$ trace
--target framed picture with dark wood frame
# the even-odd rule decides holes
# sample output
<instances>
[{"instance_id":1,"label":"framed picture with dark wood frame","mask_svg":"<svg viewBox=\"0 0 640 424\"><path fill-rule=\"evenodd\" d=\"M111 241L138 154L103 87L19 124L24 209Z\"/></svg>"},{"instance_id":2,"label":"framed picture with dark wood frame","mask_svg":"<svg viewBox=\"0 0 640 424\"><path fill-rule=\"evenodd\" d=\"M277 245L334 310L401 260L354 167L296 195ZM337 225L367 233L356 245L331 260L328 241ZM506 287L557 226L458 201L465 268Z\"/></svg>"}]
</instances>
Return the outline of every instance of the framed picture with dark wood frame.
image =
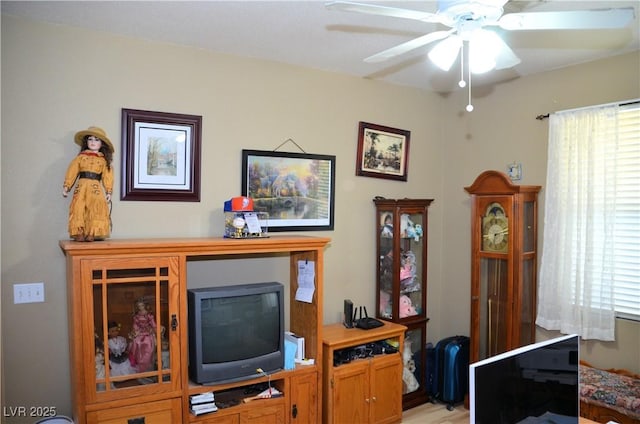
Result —
<instances>
[{"instance_id":1,"label":"framed picture with dark wood frame","mask_svg":"<svg viewBox=\"0 0 640 424\"><path fill-rule=\"evenodd\" d=\"M286 231L303 231L334 230L335 167L335 156L300 153L289 153L272 151L242 150L242 195L253 199L255 212L268 212L268 222L261 222L261 226L266 225L269 232Z\"/></svg>"},{"instance_id":2,"label":"framed picture with dark wood frame","mask_svg":"<svg viewBox=\"0 0 640 424\"><path fill-rule=\"evenodd\" d=\"M403 181L407 181L409 153L410 131L364 122L360 122L359 127L356 166L356 176L362 176L380 178Z\"/></svg>"},{"instance_id":3,"label":"framed picture with dark wood frame","mask_svg":"<svg viewBox=\"0 0 640 424\"><path fill-rule=\"evenodd\" d=\"M122 166L123 170L121 200L173 201L200 202L201 137L202 123L202 116L129 109L122 109Z\"/></svg>"}]
</instances>

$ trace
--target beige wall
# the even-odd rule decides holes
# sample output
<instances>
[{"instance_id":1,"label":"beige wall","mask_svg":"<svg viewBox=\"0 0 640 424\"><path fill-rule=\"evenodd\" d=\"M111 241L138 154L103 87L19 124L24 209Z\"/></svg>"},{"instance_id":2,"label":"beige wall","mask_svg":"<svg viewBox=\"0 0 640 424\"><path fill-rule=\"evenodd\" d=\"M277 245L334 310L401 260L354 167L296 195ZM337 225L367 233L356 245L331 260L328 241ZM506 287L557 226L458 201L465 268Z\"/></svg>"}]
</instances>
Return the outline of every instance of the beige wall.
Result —
<instances>
[{"instance_id":1,"label":"beige wall","mask_svg":"<svg viewBox=\"0 0 640 424\"><path fill-rule=\"evenodd\" d=\"M429 213L429 341L455 333L468 334L469 260L469 204L464 189L482 169L502 169L513 160L522 161L526 184L544 184L547 123L534 120L535 115L565 108L638 97L638 53L554 73L521 79L495 87L490 93L474 89L476 110L471 114L464 112L466 93L458 92L446 98L436 94L362 79L255 60L219 55L195 49L148 42L58 26L31 23L2 16L2 292L11 294L13 283L45 281L46 303L13 306L11 296L2 296L3 377L6 382L6 406L57 406L62 414L70 412L64 262L56 241L66 238L67 200L61 197L61 183L66 166L77 152L72 134L91 125L103 126L116 146L116 175L120 183L120 110L126 108L194 114L203 116L202 199L200 203L119 201L119 187L113 206L113 238L173 236L219 236L222 232L222 202L240 192L240 152L243 148L271 150L290 137L308 153L337 155L335 231L317 233L333 239L326 253L324 322L338 322L344 297L375 310L373 196L435 198ZM365 121L412 130L408 183L354 176L357 121ZM640 362L638 340L624 333L613 351L621 363ZM204 264L196 264L188 270L196 277ZM290 143L280 150L297 151ZM596 92L596 84L607 85Z\"/></svg>"},{"instance_id":2,"label":"beige wall","mask_svg":"<svg viewBox=\"0 0 640 424\"><path fill-rule=\"evenodd\" d=\"M547 154L548 120L535 120L538 115L566 109L619 101L640 97L640 56L636 53L514 80L490 88L474 90L474 111L469 114L461 111L467 103L467 94L461 90L447 100L442 115L444 153L443 228L442 253L442 285L429 287L431 297L435 294L441 304L440 311L447 314L439 318L441 334L465 333L468 329L469 308L458 308L459 299L468 299L468 282L470 278L470 240L469 197L463 187L471 184L479 173L486 169L505 170L508 163L522 162L523 177L521 184L542 185L539 206L539 253L544 245L542 238ZM640 323L617 319L616 343L582 342L582 358L604 367L620 367L640 371ZM540 330L537 339L547 339L551 333ZM458 311L461 320L453 319L449 311Z\"/></svg>"}]
</instances>

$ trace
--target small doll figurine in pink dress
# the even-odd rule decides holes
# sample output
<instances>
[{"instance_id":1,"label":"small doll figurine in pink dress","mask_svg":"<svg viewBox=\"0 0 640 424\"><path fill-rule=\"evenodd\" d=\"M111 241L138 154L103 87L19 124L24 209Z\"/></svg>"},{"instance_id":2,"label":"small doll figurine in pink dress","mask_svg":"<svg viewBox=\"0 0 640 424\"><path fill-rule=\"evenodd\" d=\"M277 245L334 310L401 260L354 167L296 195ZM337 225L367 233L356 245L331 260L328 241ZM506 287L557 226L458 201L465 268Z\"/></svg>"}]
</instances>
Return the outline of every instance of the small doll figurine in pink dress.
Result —
<instances>
[{"instance_id":1,"label":"small doll figurine in pink dress","mask_svg":"<svg viewBox=\"0 0 640 424\"><path fill-rule=\"evenodd\" d=\"M133 329L131 335L132 342L129 351L129 358L131 365L138 372L145 372L153 369L153 360L156 349L156 323L153 314L149 311L146 303L142 300L136 301L136 312L133 318Z\"/></svg>"}]
</instances>

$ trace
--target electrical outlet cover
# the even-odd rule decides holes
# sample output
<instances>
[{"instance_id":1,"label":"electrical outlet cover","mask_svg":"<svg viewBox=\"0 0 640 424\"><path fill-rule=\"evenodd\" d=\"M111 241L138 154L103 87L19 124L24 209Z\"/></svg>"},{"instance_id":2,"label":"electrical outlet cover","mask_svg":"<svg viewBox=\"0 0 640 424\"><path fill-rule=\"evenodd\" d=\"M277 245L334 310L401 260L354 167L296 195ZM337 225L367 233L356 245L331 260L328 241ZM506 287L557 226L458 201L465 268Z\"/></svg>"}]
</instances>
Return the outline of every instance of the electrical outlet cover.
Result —
<instances>
[{"instance_id":1,"label":"electrical outlet cover","mask_svg":"<svg viewBox=\"0 0 640 424\"><path fill-rule=\"evenodd\" d=\"M521 180L522 176L522 167L521 163L513 163L508 165L507 169L508 173L509 176L512 181L517 181Z\"/></svg>"}]
</instances>

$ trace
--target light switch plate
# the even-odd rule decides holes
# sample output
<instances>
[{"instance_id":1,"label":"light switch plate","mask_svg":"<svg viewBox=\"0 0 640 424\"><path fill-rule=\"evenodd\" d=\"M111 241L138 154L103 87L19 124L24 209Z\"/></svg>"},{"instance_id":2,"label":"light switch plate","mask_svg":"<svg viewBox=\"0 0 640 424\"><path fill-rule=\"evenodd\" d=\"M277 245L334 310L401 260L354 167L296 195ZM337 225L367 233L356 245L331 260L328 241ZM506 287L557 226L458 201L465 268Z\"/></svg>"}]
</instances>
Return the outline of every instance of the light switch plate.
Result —
<instances>
[{"instance_id":1,"label":"light switch plate","mask_svg":"<svg viewBox=\"0 0 640 424\"><path fill-rule=\"evenodd\" d=\"M44 282L39 282L37 283L32 283L14 284L14 304L35 303L44 302Z\"/></svg>"}]
</instances>

